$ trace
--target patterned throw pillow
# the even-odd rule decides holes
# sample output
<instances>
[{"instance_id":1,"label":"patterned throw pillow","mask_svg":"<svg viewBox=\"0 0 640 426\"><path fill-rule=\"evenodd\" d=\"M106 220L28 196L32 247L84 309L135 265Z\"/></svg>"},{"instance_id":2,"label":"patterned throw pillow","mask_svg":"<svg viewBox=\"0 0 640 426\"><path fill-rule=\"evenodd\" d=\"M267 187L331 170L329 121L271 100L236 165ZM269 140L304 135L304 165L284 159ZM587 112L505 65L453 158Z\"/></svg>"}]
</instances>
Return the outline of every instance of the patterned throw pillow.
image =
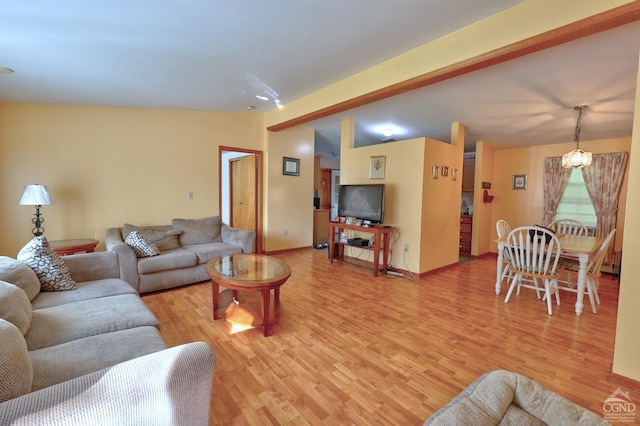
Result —
<instances>
[{"instance_id":1,"label":"patterned throw pillow","mask_svg":"<svg viewBox=\"0 0 640 426\"><path fill-rule=\"evenodd\" d=\"M74 290L76 283L72 278L66 265L62 259L51 249L48 242L44 236L37 236L21 249L17 256L18 260L22 261L34 270L41 284L41 291L57 291Z\"/></svg>"},{"instance_id":2,"label":"patterned throw pillow","mask_svg":"<svg viewBox=\"0 0 640 426\"><path fill-rule=\"evenodd\" d=\"M133 249L135 253L138 258L147 257L151 257L160 254L158 249L156 245L150 243L137 231L132 231L127 237L124 242Z\"/></svg>"}]
</instances>

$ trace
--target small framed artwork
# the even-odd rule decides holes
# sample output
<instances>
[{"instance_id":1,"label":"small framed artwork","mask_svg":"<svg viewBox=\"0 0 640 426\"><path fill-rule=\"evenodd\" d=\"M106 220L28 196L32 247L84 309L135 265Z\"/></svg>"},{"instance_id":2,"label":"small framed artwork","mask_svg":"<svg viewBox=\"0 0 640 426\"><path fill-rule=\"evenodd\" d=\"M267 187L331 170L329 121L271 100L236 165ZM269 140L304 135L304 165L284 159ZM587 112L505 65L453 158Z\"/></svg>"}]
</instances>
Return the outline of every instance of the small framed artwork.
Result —
<instances>
[{"instance_id":1,"label":"small framed artwork","mask_svg":"<svg viewBox=\"0 0 640 426\"><path fill-rule=\"evenodd\" d=\"M452 169L451 176L453 181L456 181L458 176L458 169L454 169L456 168Z\"/></svg>"},{"instance_id":2,"label":"small framed artwork","mask_svg":"<svg viewBox=\"0 0 640 426\"><path fill-rule=\"evenodd\" d=\"M340 240L338 240L342 243L347 243L348 241L348 237L349 237L347 232L341 232L340 235Z\"/></svg>"},{"instance_id":3,"label":"small framed artwork","mask_svg":"<svg viewBox=\"0 0 640 426\"><path fill-rule=\"evenodd\" d=\"M300 171L299 169L300 161L299 159L287 157L283 157L283 175L298 176Z\"/></svg>"},{"instance_id":4,"label":"small framed artwork","mask_svg":"<svg viewBox=\"0 0 640 426\"><path fill-rule=\"evenodd\" d=\"M527 189L527 175L513 175L512 180L512 189L517 190L522 190Z\"/></svg>"},{"instance_id":5,"label":"small framed artwork","mask_svg":"<svg viewBox=\"0 0 640 426\"><path fill-rule=\"evenodd\" d=\"M439 166L433 166L432 169L432 178L434 179L438 179L439 175Z\"/></svg>"},{"instance_id":6,"label":"small framed artwork","mask_svg":"<svg viewBox=\"0 0 640 426\"><path fill-rule=\"evenodd\" d=\"M449 167L445 166L442 166L441 170L442 176L446 176L445 177L449 175Z\"/></svg>"},{"instance_id":7,"label":"small framed artwork","mask_svg":"<svg viewBox=\"0 0 640 426\"><path fill-rule=\"evenodd\" d=\"M370 159L370 164L369 179L384 179L385 171L385 166L386 156L371 156Z\"/></svg>"}]
</instances>

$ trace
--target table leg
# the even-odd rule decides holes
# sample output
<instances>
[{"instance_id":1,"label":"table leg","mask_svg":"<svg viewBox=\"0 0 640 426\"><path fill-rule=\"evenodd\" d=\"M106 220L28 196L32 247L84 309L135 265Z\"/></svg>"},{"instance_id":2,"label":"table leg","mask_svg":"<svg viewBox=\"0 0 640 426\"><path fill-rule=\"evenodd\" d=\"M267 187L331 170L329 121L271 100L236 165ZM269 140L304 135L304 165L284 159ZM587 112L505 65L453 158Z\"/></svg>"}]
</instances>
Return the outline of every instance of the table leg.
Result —
<instances>
[{"instance_id":1,"label":"table leg","mask_svg":"<svg viewBox=\"0 0 640 426\"><path fill-rule=\"evenodd\" d=\"M219 318L219 312L218 314L219 306L219 297L220 299L219 290L219 284L213 280L212 281L212 292L213 312L213 316L214 320L220 319Z\"/></svg>"},{"instance_id":2,"label":"table leg","mask_svg":"<svg viewBox=\"0 0 640 426\"><path fill-rule=\"evenodd\" d=\"M577 298L575 308L576 315L581 315L583 308L583 300L586 283L587 264L588 260L588 254L579 254L579 268L578 272L577 293Z\"/></svg>"},{"instance_id":3,"label":"table leg","mask_svg":"<svg viewBox=\"0 0 640 426\"><path fill-rule=\"evenodd\" d=\"M265 338L268 334L268 329L270 313L270 289L264 289L261 291L262 295L262 307L263 327L263 331Z\"/></svg>"},{"instance_id":4,"label":"table leg","mask_svg":"<svg viewBox=\"0 0 640 426\"><path fill-rule=\"evenodd\" d=\"M378 276L379 267L379 263L380 241L380 236L379 234L375 234L374 239L374 258L373 262L374 270L374 276Z\"/></svg>"},{"instance_id":5,"label":"table leg","mask_svg":"<svg viewBox=\"0 0 640 426\"><path fill-rule=\"evenodd\" d=\"M503 257L504 243L498 242L498 252L496 268L496 274L495 293L500 295L502 276L502 271L504 260L503 262Z\"/></svg>"},{"instance_id":6,"label":"table leg","mask_svg":"<svg viewBox=\"0 0 640 426\"><path fill-rule=\"evenodd\" d=\"M383 236L383 248L382 246L383 253L383 270L386 275L387 272L388 261L389 245L389 240L390 238L389 233L385 232Z\"/></svg>"}]
</instances>

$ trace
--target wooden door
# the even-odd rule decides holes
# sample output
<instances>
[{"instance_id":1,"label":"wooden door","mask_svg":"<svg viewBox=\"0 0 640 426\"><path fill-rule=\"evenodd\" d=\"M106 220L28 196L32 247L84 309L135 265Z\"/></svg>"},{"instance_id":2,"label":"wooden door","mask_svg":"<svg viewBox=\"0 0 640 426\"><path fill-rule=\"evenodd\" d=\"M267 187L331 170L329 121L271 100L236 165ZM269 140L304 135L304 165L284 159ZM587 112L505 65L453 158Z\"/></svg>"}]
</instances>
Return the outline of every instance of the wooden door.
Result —
<instances>
[{"instance_id":1,"label":"wooden door","mask_svg":"<svg viewBox=\"0 0 640 426\"><path fill-rule=\"evenodd\" d=\"M257 190L256 167L256 155L248 155L231 160L230 169L230 192L231 196L230 209L230 226L240 229L257 231Z\"/></svg>"}]
</instances>

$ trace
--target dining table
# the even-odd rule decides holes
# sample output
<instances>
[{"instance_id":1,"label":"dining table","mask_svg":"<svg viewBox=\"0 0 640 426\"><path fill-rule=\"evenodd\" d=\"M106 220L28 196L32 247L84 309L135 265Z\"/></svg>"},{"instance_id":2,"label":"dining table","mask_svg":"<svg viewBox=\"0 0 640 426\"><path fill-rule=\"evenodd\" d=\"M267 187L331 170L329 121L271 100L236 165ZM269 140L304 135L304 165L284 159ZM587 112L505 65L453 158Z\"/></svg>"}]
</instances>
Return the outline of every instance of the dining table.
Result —
<instances>
[{"instance_id":1,"label":"dining table","mask_svg":"<svg viewBox=\"0 0 640 426\"><path fill-rule=\"evenodd\" d=\"M562 257L578 260L579 263L577 283L577 297L575 305L575 309L576 315L581 315L584 306L583 299L586 285L587 271L588 264L591 258L598 250L604 241L604 237L569 235L556 234L560 242L561 252ZM506 242L506 238L496 240L498 247L498 253L496 269L496 279L495 290L496 294L500 294L502 277L502 272L504 265L504 260L503 253Z\"/></svg>"}]
</instances>

